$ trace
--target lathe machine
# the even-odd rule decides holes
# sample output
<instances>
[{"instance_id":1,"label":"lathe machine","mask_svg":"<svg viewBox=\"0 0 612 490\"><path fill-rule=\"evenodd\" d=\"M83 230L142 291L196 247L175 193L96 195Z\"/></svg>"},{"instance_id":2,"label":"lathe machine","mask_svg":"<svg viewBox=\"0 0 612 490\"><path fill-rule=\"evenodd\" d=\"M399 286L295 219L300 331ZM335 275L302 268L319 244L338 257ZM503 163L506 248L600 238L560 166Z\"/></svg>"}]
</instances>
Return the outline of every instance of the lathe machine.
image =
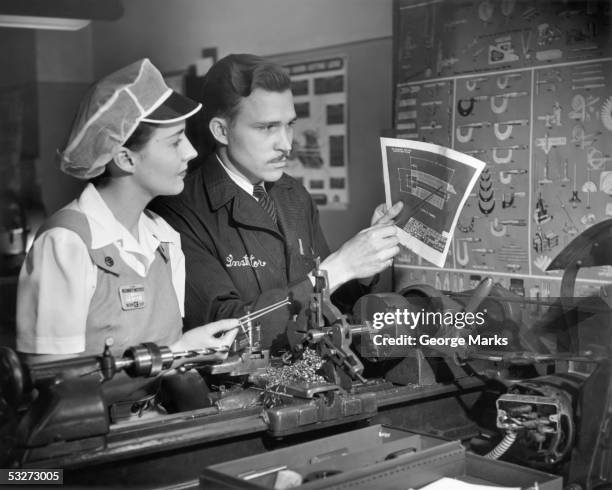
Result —
<instances>
[{"instance_id":1,"label":"lathe machine","mask_svg":"<svg viewBox=\"0 0 612 490\"><path fill-rule=\"evenodd\" d=\"M612 264L610 224L606 222L588 229L586 239L562 252L550 267L565 270L562 299L543 301L516 296L487 277L475 289L458 293L443 292L426 285L412 285L397 293L370 294L358 299L351 316L342 314L331 302L324 271L315 271L315 286L309 304L287 322L287 351L272 355L260 342L265 320L248 322L223 361L216 361L213 350L173 352L167 347L144 342L117 356L110 342L101 347L102 354L28 366L9 348L0 348L2 468L64 468L66 483L102 485L120 480L125 484L198 488L198 474L207 465L380 423L461 442L471 451L561 475L565 481L586 488L608 488L612 477L612 376L610 365L612 342L611 304L605 286L599 298L571 299L576 273L580 267ZM434 321L408 325L406 312L432 314ZM126 399L123 392L146 389L149 395ZM482 322L458 327L457 318L480 318ZM194 395L178 401L176 387ZM443 320L449 313L455 321L449 325Z\"/></svg>"}]
</instances>

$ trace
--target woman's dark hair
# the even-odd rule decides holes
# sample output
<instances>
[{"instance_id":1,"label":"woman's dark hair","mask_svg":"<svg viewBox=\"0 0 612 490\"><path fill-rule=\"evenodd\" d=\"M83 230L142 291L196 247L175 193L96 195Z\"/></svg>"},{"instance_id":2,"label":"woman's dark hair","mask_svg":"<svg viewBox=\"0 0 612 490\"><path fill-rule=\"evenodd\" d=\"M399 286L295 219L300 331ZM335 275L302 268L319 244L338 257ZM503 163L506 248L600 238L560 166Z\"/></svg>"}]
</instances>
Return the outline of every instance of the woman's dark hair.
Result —
<instances>
[{"instance_id":1,"label":"woman's dark hair","mask_svg":"<svg viewBox=\"0 0 612 490\"><path fill-rule=\"evenodd\" d=\"M146 122L142 122L138 124L138 125L132 134L131 134L123 145L125 147L133 151L139 151L147 144L151 137L153 133L159 126L159 124L150 123Z\"/></svg>"},{"instance_id":2,"label":"woman's dark hair","mask_svg":"<svg viewBox=\"0 0 612 490\"><path fill-rule=\"evenodd\" d=\"M141 150L150 140L156 128L160 126L159 124L144 122L140 122L136 128L123 145L125 147L136 152ZM108 164L107 163L103 173L89 180L92 184L96 185L107 178L111 177L111 172Z\"/></svg>"}]
</instances>

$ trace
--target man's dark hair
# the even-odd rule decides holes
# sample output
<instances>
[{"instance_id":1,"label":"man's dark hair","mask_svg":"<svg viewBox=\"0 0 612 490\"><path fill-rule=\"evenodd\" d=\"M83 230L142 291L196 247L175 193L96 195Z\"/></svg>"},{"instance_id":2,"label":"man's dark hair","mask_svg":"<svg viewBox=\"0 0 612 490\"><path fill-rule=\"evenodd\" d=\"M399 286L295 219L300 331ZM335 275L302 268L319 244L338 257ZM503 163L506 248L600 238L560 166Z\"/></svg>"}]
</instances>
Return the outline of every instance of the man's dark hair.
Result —
<instances>
[{"instance_id":1,"label":"man's dark hair","mask_svg":"<svg viewBox=\"0 0 612 490\"><path fill-rule=\"evenodd\" d=\"M258 56L247 54L232 54L216 62L210 69L204 78L202 94L203 116L207 127L211 119L218 116L225 117L231 122L237 113L241 99L247 97L257 88L272 92L283 92L291 87L290 78L286 70L279 65Z\"/></svg>"}]
</instances>

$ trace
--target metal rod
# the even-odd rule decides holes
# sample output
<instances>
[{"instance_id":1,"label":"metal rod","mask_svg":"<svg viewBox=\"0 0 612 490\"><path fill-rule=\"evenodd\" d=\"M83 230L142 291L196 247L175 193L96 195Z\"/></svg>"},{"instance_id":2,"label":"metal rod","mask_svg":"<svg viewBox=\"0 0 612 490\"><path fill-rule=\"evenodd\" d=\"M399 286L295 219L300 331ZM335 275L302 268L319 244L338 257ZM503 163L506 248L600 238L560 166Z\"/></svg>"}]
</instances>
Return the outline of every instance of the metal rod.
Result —
<instances>
[{"instance_id":1,"label":"metal rod","mask_svg":"<svg viewBox=\"0 0 612 490\"><path fill-rule=\"evenodd\" d=\"M291 300L288 297L278 302L260 309L254 312L248 314L238 319L240 327L244 329L244 325L248 322L261 317L269 313L286 305L291 304Z\"/></svg>"},{"instance_id":2,"label":"metal rod","mask_svg":"<svg viewBox=\"0 0 612 490\"><path fill-rule=\"evenodd\" d=\"M190 358L202 356L210 355L214 354L218 352L225 352L228 350L221 348L217 349L213 348L205 348L201 349L196 349L183 351L179 351L173 352L173 356L175 360L186 358Z\"/></svg>"}]
</instances>

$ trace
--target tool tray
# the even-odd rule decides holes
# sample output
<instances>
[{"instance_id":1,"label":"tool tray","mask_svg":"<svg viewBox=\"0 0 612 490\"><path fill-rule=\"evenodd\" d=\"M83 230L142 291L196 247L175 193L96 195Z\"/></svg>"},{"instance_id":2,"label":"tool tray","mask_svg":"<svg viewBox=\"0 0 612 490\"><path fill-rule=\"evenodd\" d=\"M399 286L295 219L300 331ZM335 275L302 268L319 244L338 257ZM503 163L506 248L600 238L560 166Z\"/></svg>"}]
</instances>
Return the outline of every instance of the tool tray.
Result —
<instances>
[{"instance_id":1,"label":"tool tray","mask_svg":"<svg viewBox=\"0 0 612 490\"><path fill-rule=\"evenodd\" d=\"M339 489L343 488L384 489L397 489L418 488L445 476L472 483L491 484L510 486L533 487L536 481L540 490L562 490L562 478L508 463L490 460L473 454L468 454L458 441L449 441L382 425L374 425L369 427L261 454L210 466L204 469L200 476L201 488L230 489L273 489L279 471L286 469L299 473L305 481L297 488L306 489Z\"/></svg>"}]
</instances>

